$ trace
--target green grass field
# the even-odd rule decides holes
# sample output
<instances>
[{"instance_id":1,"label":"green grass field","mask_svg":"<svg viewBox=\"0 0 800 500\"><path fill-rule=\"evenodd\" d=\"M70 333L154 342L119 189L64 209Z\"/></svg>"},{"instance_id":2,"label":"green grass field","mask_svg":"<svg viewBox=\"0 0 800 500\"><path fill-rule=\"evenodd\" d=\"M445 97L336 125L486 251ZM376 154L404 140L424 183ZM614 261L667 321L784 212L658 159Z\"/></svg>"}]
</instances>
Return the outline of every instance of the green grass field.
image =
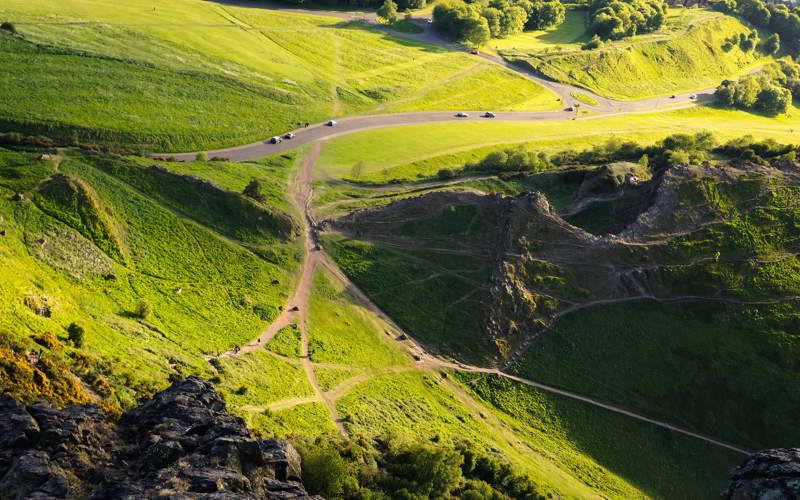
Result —
<instances>
[{"instance_id":1,"label":"green grass field","mask_svg":"<svg viewBox=\"0 0 800 500\"><path fill-rule=\"evenodd\" d=\"M548 122L508 122L414 125L365 131L336 138L326 142L316 166L316 177L350 178L355 163L362 162L364 166L361 181L384 182L396 178L415 180L434 176L440 168L460 168L467 162L482 158L491 150L511 144L519 144L531 149L553 152L564 150L566 140L569 148L582 149L605 141L609 136L649 144L674 133L710 130L721 140L734 138L746 133L758 138L771 138L784 143L797 143L800 126L797 121L800 111L795 107L787 117L771 118L745 112L701 106L664 112Z\"/></svg>"},{"instance_id":2,"label":"green grass field","mask_svg":"<svg viewBox=\"0 0 800 500\"><path fill-rule=\"evenodd\" d=\"M8 99L0 103L1 129L48 135L61 140L121 144L161 151L196 150L247 143L329 117L359 113L400 100L403 109L453 109L454 105L472 107L551 109L556 99L536 84L486 62L477 64L470 55L391 36L364 24L328 17L284 13L252 7L237 7L196 0L180 0L157 6L142 0L112 6L96 0L47 1L34 3L12 0L0 9L1 18L13 21L24 38L0 36L0 51L6 66L0 80ZM472 91L475 84L508 88L509 94L494 92L487 97Z\"/></svg>"},{"instance_id":3,"label":"green grass field","mask_svg":"<svg viewBox=\"0 0 800 500\"><path fill-rule=\"evenodd\" d=\"M309 313L309 355L312 361L373 368L407 364L411 361L408 356L401 353L396 346L391 345L392 340L385 334L386 326L371 313L348 297L343 285L337 281L333 282L327 273L319 270L315 276Z\"/></svg>"}]
</instances>

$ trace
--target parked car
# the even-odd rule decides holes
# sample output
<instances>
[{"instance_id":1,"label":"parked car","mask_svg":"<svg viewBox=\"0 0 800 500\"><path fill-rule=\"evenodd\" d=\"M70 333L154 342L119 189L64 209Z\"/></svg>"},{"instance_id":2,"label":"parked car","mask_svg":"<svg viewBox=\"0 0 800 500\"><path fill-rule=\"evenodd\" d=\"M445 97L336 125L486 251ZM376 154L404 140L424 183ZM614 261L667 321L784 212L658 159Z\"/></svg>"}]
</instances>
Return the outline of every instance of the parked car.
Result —
<instances>
[{"instance_id":1,"label":"parked car","mask_svg":"<svg viewBox=\"0 0 800 500\"><path fill-rule=\"evenodd\" d=\"M473 55L478 55L478 50L476 49L472 49L468 52Z\"/></svg>"},{"instance_id":2,"label":"parked car","mask_svg":"<svg viewBox=\"0 0 800 500\"><path fill-rule=\"evenodd\" d=\"M496 115L492 112L488 111L483 114L484 119L485 118L495 118Z\"/></svg>"},{"instance_id":3,"label":"parked car","mask_svg":"<svg viewBox=\"0 0 800 500\"><path fill-rule=\"evenodd\" d=\"M293 139L295 136L295 134L291 132L287 133L282 137L285 139Z\"/></svg>"},{"instance_id":4,"label":"parked car","mask_svg":"<svg viewBox=\"0 0 800 500\"><path fill-rule=\"evenodd\" d=\"M329 120L326 124L327 126L331 126L332 127L337 125L338 123L334 120Z\"/></svg>"},{"instance_id":5,"label":"parked car","mask_svg":"<svg viewBox=\"0 0 800 500\"><path fill-rule=\"evenodd\" d=\"M454 116L461 118L465 118L469 117L469 114L465 112L459 112Z\"/></svg>"},{"instance_id":6,"label":"parked car","mask_svg":"<svg viewBox=\"0 0 800 500\"><path fill-rule=\"evenodd\" d=\"M282 142L282 138L278 136L275 136L271 138L270 141L272 144L277 144L281 142Z\"/></svg>"},{"instance_id":7,"label":"parked car","mask_svg":"<svg viewBox=\"0 0 800 500\"><path fill-rule=\"evenodd\" d=\"M427 21L427 23L432 24L433 22L433 18L428 18Z\"/></svg>"}]
</instances>

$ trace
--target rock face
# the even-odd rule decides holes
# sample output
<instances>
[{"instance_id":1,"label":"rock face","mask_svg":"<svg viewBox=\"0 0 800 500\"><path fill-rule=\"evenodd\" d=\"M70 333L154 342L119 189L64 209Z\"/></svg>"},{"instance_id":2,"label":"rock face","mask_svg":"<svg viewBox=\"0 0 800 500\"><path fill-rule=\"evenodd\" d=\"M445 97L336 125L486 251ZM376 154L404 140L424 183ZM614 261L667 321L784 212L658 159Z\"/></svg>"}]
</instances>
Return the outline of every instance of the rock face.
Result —
<instances>
[{"instance_id":1,"label":"rock face","mask_svg":"<svg viewBox=\"0 0 800 500\"><path fill-rule=\"evenodd\" d=\"M92 405L74 406L59 411L43 404L25 406L8 397L0 398L0 495L12 499L89 497L96 499L124 499L145 498L284 499L309 498L300 482L300 456L291 445L281 440L259 440L251 437L242 419L227 412L224 401L209 382L197 377L190 377L155 395L151 401L125 414L116 425L108 423L98 408Z\"/></svg>"},{"instance_id":2,"label":"rock face","mask_svg":"<svg viewBox=\"0 0 800 500\"><path fill-rule=\"evenodd\" d=\"M772 449L760 451L749 456L744 463L731 471L731 482L726 490L722 494L722 498L734 500L754 500L793 499L800 498L800 447L789 449Z\"/></svg>"}]
</instances>

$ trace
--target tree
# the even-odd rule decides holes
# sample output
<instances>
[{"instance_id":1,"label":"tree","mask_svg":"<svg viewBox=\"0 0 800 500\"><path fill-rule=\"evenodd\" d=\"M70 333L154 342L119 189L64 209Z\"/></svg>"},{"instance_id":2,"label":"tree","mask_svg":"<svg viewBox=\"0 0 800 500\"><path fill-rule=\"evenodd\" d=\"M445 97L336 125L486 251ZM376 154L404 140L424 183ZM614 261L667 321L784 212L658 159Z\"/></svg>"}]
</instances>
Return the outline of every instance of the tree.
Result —
<instances>
[{"instance_id":1,"label":"tree","mask_svg":"<svg viewBox=\"0 0 800 500\"><path fill-rule=\"evenodd\" d=\"M384 2L379 8L376 13L379 18L390 24L394 23L397 19L397 6L393 0L384 0Z\"/></svg>"},{"instance_id":2,"label":"tree","mask_svg":"<svg viewBox=\"0 0 800 500\"><path fill-rule=\"evenodd\" d=\"M345 485L350 475L350 470L347 463L335 448L328 443L319 443L311 445L298 446L302 459L302 481L309 493L322 495L327 498L333 498L341 496Z\"/></svg>"},{"instance_id":3,"label":"tree","mask_svg":"<svg viewBox=\"0 0 800 500\"><path fill-rule=\"evenodd\" d=\"M83 345L85 331L84 327L77 323L73 322L67 327L68 337L69 341L77 348L81 348Z\"/></svg>"},{"instance_id":4,"label":"tree","mask_svg":"<svg viewBox=\"0 0 800 500\"><path fill-rule=\"evenodd\" d=\"M266 197L263 192L261 183L256 179L251 179L251 180L244 189L242 193L245 196L259 202L263 202L266 201Z\"/></svg>"},{"instance_id":5,"label":"tree","mask_svg":"<svg viewBox=\"0 0 800 500\"><path fill-rule=\"evenodd\" d=\"M461 39L463 42L474 47L479 47L485 44L490 39L490 33L487 21L482 17L471 17L464 20L462 24Z\"/></svg>"},{"instance_id":6,"label":"tree","mask_svg":"<svg viewBox=\"0 0 800 500\"><path fill-rule=\"evenodd\" d=\"M787 112L792 102L792 96L789 90L773 83L769 83L764 85L757 98L756 107L769 114L774 115L782 114Z\"/></svg>"},{"instance_id":7,"label":"tree","mask_svg":"<svg viewBox=\"0 0 800 500\"><path fill-rule=\"evenodd\" d=\"M774 33L768 37L764 44L764 49L767 54L775 54L780 51L780 34Z\"/></svg>"},{"instance_id":8,"label":"tree","mask_svg":"<svg viewBox=\"0 0 800 500\"><path fill-rule=\"evenodd\" d=\"M537 1L532 3L529 17L526 24L527 29L542 30L556 27L562 24L565 20L566 10L562 3L558 0L553 0L549 1Z\"/></svg>"}]
</instances>

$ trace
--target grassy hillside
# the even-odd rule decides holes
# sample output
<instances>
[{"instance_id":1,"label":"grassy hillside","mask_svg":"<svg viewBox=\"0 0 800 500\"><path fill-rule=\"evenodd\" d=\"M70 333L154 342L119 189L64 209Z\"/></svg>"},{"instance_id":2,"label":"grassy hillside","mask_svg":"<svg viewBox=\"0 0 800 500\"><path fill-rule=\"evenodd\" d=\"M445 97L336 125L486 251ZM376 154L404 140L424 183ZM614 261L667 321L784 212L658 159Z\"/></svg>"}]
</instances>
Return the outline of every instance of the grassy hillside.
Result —
<instances>
[{"instance_id":1,"label":"grassy hillside","mask_svg":"<svg viewBox=\"0 0 800 500\"><path fill-rule=\"evenodd\" d=\"M556 97L529 80L466 54L390 36L363 23L347 22L337 18L283 13L254 7L240 7L196 0L180 0L159 6L140 0L112 6L95 0L29 2L12 0L1 7L0 18L14 22L22 38L2 33L0 48L6 67L0 82L9 98L0 103L1 129L41 134L68 141L115 143L163 151L198 150L247 143L326 118L357 113L398 102L404 110L492 107L496 109L551 109L557 106ZM474 85L504 87L508 92L474 93Z\"/></svg>"},{"instance_id":2,"label":"grassy hillside","mask_svg":"<svg viewBox=\"0 0 800 500\"><path fill-rule=\"evenodd\" d=\"M622 41L610 42L595 50L585 51L579 46L587 40L586 35L581 36L581 12L571 12L567 22L552 32L522 34L494 44L497 51L506 59L528 65L550 78L584 87L605 96L622 99L633 99L717 86L723 79L737 77L759 65L765 59L757 52L744 52L737 46L728 51L723 49L726 39L751 30L737 19L705 9L671 9L665 28L656 33L640 36Z\"/></svg>"},{"instance_id":3,"label":"grassy hillside","mask_svg":"<svg viewBox=\"0 0 800 500\"><path fill-rule=\"evenodd\" d=\"M96 165L114 163L118 169L148 169L117 158L103 158L73 154L39 161L39 154L0 150L0 224L5 232L0 242L4 283L0 290L4 306L0 328L14 342L25 342L29 335L52 331L66 345L66 327L75 320L87 330L82 350L104 362L114 362L115 369L107 376L118 391L119 402L125 405L163 384L169 377L192 372L210 374L202 355L226 350L236 343L244 343L275 315L287 298L297 260L295 241L271 239L275 254L282 258L280 267L258 256L239 241L222 236L214 227L203 225L200 207L190 218L171 208L162 192L151 196ZM207 191L183 184L184 195L204 199ZM139 303L147 302L152 313L140 314ZM11 200L14 192L23 192L23 201Z\"/></svg>"}]
</instances>

